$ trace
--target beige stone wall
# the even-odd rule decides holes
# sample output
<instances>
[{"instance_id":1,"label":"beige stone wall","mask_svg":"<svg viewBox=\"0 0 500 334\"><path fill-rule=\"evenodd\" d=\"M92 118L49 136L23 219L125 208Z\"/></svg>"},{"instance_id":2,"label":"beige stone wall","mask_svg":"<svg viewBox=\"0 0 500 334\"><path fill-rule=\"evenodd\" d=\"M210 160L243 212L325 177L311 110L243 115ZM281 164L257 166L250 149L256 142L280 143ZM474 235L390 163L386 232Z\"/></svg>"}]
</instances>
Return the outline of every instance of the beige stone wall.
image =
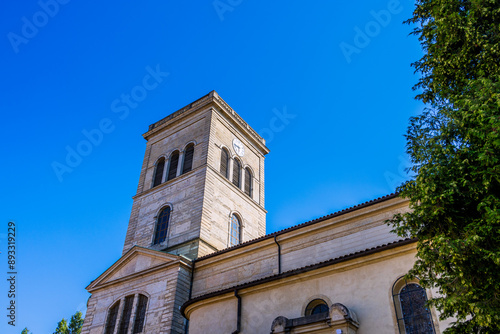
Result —
<instances>
[{"instance_id":1,"label":"beige stone wall","mask_svg":"<svg viewBox=\"0 0 500 334\"><path fill-rule=\"evenodd\" d=\"M390 233L390 227L385 224L385 220L389 218L396 212L407 210L407 201L395 198L317 223L284 233L277 236L277 240L281 247L282 272L306 266L395 241L401 239L394 234ZM266 239L222 254L197 261L195 279L193 287L193 296L197 296L272 275L278 273L278 247L272 238Z\"/></svg>"},{"instance_id":2,"label":"beige stone wall","mask_svg":"<svg viewBox=\"0 0 500 334\"><path fill-rule=\"evenodd\" d=\"M172 253L188 255L192 258L205 255L229 247L229 238L230 218L232 213L238 213L243 221L242 240L246 241L265 235L265 221L263 171L264 152L259 149L247 128L241 128L241 123L236 120L233 115L226 114L222 109L214 105L187 112L182 117L174 118L146 136L148 140L137 195L135 196L123 251L123 255L134 245L159 249L168 248ZM234 138L240 139L245 146L245 155L239 158L243 167L249 167L253 173L253 194L252 199L244 193L242 182L241 190L220 174L220 161L221 147L225 146L231 152L232 158L237 157L231 144ZM168 158L173 151L182 150L189 142L195 142L193 170L155 187L151 188L157 160L161 157ZM156 223L156 217L162 207L169 204L173 209L166 241L160 245L151 245ZM198 241L187 246L183 244L201 237L203 244L198 250Z\"/></svg>"},{"instance_id":3,"label":"beige stone wall","mask_svg":"<svg viewBox=\"0 0 500 334\"><path fill-rule=\"evenodd\" d=\"M139 191L135 197L123 251L124 255L134 244L145 247L151 247L157 215L162 207L168 204L172 206L169 228L165 243L151 248L160 248L171 247L185 242L199 236L206 172L206 156L211 113L209 109L197 112L193 117L185 118L175 122L170 126L152 136L148 141L146 147L146 155L141 172ZM192 171L179 176L151 189L156 161L162 156L168 159L171 153L176 150L183 150L187 144L194 141L195 143Z\"/></svg>"},{"instance_id":4,"label":"beige stone wall","mask_svg":"<svg viewBox=\"0 0 500 334\"><path fill-rule=\"evenodd\" d=\"M158 271L131 279L92 292L92 295L88 303L88 309L87 314L83 328L82 334L103 334L109 308L118 300L126 296L138 293L148 296L148 304L144 329L143 333L184 333L182 318L179 313L174 319L174 313L178 311L178 306L187 300L182 290L189 285L189 276L186 276L187 270L176 266L165 270Z\"/></svg>"},{"instance_id":5,"label":"beige stone wall","mask_svg":"<svg viewBox=\"0 0 500 334\"><path fill-rule=\"evenodd\" d=\"M242 333L269 333L274 319L280 315L290 319L302 317L307 303L316 298L321 298L330 303L341 303L356 313L360 326L357 333L362 334L382 333L387 334L398 333L397 325L392 295L392 286L395 281L409 270L414 261L415 251L414 244L410 244L330 266L257 286L239 290L242 301ZM190 334L215 333L232 333L236 328L237 315L228 311L236 306L234 294L228 294L208 299L190 306L186 311L190 321ZM441 333L437 319L434 313L434 321L437 333ZM227 310L216 315L216 310ZM213 328L222 328L218 332Z\"/></svg>"}]
</instances>

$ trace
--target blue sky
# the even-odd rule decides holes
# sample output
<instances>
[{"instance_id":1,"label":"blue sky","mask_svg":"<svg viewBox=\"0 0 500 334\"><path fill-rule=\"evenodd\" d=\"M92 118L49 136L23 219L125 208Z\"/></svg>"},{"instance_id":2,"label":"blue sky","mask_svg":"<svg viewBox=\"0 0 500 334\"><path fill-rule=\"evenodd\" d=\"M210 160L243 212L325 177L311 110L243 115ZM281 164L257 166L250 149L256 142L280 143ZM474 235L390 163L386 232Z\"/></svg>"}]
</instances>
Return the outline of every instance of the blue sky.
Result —
<instances>
[{"instance_id":1,"label":"blue sky","mask_svg":"<svg viewBox=\"0 0 500 334\"><path fill-rule=\"evenodd\" d=\"M0 228L0 333L19 333L27 325L35 334L52 333L60 319L84 309L89 295L84 288L120 257L145 147L143 135L149 125L213 90L217 91L254 129L266 138L271 151L266 160L267 233L294 225L393 192L397 184L406 178L405 132L409 118L423 109L411 88L418 79L409 65L423 55L417 38L409 35L411 27L401 23L412 15L413 2L380 0L349 2L327 1L250 1L246 0L186 1L115 1L24 0L3 2L0 19L2 143L1 181L3 186ZM7 224L10 220L16 222L16 327L7 325ZM152 71L157 73L157 85L139 97L144 77ZM125 106L123 98L134 93L137 99L128 106L128 113L116 112L116 106ZM96 133L97 128L101 133L90 146L84 144L89 133ZM73 150L83 152L79 159L66 157Z\"/></svg>"}]
</instances>

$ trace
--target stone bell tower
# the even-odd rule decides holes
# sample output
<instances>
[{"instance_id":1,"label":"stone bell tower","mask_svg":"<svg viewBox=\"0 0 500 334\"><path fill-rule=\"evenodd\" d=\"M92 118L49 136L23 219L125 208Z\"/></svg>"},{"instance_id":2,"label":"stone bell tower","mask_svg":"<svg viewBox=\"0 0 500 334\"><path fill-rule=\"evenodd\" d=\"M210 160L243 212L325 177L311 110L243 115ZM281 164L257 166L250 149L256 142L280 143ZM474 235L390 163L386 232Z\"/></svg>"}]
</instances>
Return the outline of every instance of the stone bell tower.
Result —
<instances>
[{"instance_id":1,"label":"stone bell tower","mask_svg":"<svg viewBox=\"0 0 500 334\"><path fill-rule=\"evenodd\" d=\"M260 236L265 235L266 213L264 206L264 156L269 152L264 140L213 90L207 95L153 124L143 136L147 141L145 154L125 241L123 254L136 245L193 259Z\"/></svg>"},{"instance_id":2,"label":"stone bell tower","mask_svg":"<svg viewBox=\"0 0 500 334\"><path fill-rule=\"evenodd\" d=\"M266 213L264 206L264 156L269 152L263 139L213 91L208 94L150 126L144 137L147 141L145 154L125 240L122 257L85 288L93 295L89 298L82 334L125 334L148 333L155 334L184 333L187 325L180 311L181 305L189 299L193 267L192 259L265 235Z\"/></svg>"}]
</instances>

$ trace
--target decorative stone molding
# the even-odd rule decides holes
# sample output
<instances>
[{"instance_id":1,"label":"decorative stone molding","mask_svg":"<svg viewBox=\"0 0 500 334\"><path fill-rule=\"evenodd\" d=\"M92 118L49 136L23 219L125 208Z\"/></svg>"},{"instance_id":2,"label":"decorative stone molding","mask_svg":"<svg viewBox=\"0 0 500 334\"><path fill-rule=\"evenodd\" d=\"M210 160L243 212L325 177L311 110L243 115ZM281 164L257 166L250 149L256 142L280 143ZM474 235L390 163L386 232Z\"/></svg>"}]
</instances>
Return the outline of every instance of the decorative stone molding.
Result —
<instances>
[{"instance_id":1,"label":"decorative stone molding","mask_svg":"<svg viewBox=\"0 0 500 334\"><path fill-rule=\"evenodd\" d=\"M340 303L336 303L330 306L330 311L322 313L291 319L289 319L283 316L278 316L272 323L270 334L289 333L297 331L301 333L316 333L317 331L339 334L356 334L359 324L355 313L347 308L346 306Z\"/></svg>"}]
</instances>

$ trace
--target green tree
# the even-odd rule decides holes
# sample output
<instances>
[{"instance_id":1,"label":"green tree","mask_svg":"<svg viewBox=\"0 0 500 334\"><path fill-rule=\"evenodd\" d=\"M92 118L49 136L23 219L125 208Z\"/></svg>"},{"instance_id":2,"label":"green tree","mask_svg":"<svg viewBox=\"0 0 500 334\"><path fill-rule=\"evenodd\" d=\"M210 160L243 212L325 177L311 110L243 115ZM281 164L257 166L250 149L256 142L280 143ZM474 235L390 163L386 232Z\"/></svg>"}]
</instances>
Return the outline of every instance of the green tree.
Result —
<instances>
[{"instance_id":1,"label":"green tree","mask_svg":"<svg viewBox=\"0 0 500 334\"><path fill-rule=\"evenodd\" d=\"M80 334L81 332L84 320L82 317L82 312L78 311L71 317L69 325L64 317L58 324L58 326L55 331L54 334Z\"/></svg>"},{"instance_id":2,"label":"green tree","mask_svg":"<svg viewBox=\"0 0 500 334\"><path fill-rule=\"evenodd\" d=\"M68 325L66 319L63 318L58 324L58 325L54 333L55 334L69 334L69 330Z\"/></svg>"},{"instance_id":3,"label":"green tree","mask_svg":"<svg viewBox=\"0 0 500 334\"><path fill-rule=\"evenodd\" d=\"M81 332L84 320L82 317L82 313L79 311L77 311L71 318L69 328L69 333L72 334L80 334Z\"/></svg>"},{"instance_id":4,"label":"green tree","mask_svg":"<svg viewBox=\"0 0 500 334\"><path fill-rule=\"evenodd\" d=\"M21 334L29 334L29 331L27 327L26 327L22 330Z\"/></svg>"},{"instance_id":5,"label":"green tree","mask_svg":"<svg viewBox=\"0 0 500 334\"><path fill-rule=\"evenodd\" d=\"M418 277L425 288L436 288L440 292L429 303L439 311L442 319L452 317L457 319L445 333L500 333L500 95L500 0L417 0L413 16L407 23L416 25L412 34L418 35L425 55L412 65L421 76L414 88L420 91L416 98L421 100L428 106L421 115L411 118L407 133L407 151L413 164L410 169L416 176L398 188L401 196L409 199L411 212L396 215L389 221L400 236L417 237L417 261L408 276Z\"/></svg>"}]
</instances>

